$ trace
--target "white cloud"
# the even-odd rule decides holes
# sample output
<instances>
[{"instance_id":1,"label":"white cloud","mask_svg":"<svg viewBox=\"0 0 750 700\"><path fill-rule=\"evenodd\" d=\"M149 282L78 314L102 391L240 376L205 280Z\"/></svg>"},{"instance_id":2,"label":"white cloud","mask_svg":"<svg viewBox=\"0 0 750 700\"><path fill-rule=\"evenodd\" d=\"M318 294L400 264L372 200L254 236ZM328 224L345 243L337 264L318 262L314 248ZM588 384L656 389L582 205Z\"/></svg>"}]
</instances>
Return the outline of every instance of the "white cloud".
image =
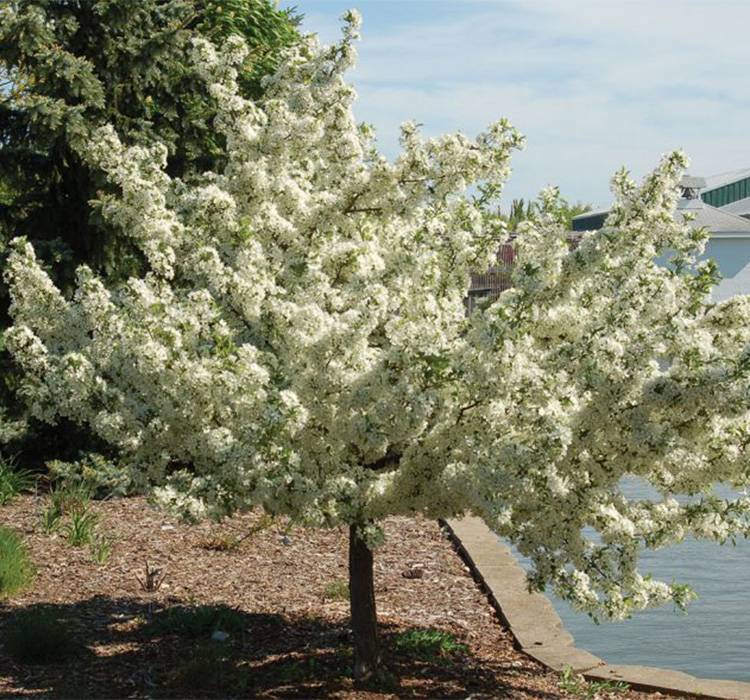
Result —
<instances>
[{"instance_id":1,"label":"white cloud","mask_svg":"<svg viewBox=\"0 0 750 700\"><path fill-rule=\"evenodd\" d=\"M744 88L750 49L746 29L750 24L750 2L572 2L547 2L359 3L365 21L360 64L352 76L360 95L356 115L376 125L384 151L396 153L399 122L411 118L423 122L429 135L456 128L474 134L499 116L507 116L528 136L528 149L516 157L516 171L507 191L508 196L531 196L549 182L558 183L569 198L606 202L609 176L622 164L640 175L655 163L662 152L681 146L692 156L695 173L708 174L750 165L750 143L745 135L750 96ZM331 41L336 35L337 17L348 3L312 2L300 7L306 14L305 26ZM368 24L368 9L375 19Z\"/></svg>"}]
</instances>

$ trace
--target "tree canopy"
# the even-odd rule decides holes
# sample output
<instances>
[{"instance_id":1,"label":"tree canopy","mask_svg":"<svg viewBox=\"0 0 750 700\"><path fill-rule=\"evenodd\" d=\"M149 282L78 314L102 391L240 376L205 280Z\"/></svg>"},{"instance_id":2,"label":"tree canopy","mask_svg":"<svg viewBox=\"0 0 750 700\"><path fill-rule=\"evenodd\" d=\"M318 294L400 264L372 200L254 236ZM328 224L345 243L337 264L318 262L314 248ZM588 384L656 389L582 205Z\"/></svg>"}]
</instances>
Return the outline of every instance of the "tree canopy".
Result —
<instances>
[{"instance_id":1,"label":"tree canopy","mask_svg":"<svg viewBox=\"0 0 750 700\"><path fill-rule=\"evenodd\" d=\"M354 60L358 18L350 12L341 43L321 48L312 36L288 52L258 101L243 98L237 74L249 51L240 38L230 37L219 52L208 41L195 42L195 61L218 105L214 127L227 145L217 170L183 178L169 175L169 146L157 144L126 146L111 126L100 129L80 151L113 185L101 204L101 215L125 232L147 261L148 273L108 287L89 267L79 267L76 294L68 300L52 282L27 239L15 240L9 268L14 323L6 343L26 371L25 393L38 419L83 422L122 451L135 478L156 485L160 502L195 519L260 506L310 526L351 526L350 572L357 675L365 677L377 668L371 552L382 535L377 523L390 514L477 515L533 561L532 585L550 584L579 609L614 618L671 600L682 606L691 596L686 588L640 575L636 565L641 548L664 546L691 535L723 541L748 529L749 498L720 499L711 492L716 481L748 486L750 299L742 296L714 305L708 297L716 268L696 261L708 235L672 218L685 156L669 153L639 186L622 171L612 179L616 201L603 230L586 234L571 252L556 191L545 192L538 215L519 226L513 287L467 316L464 303L470 272L488 267L509 231L492 211L521 136L503 119L472 140L460 133L426 140L414 124L402 125L402 154L392 163L376 152L370 129L357 124L351 111L354 92L343 76ZM657 503L626 498L619 485L629 473L645 479L663 495ZM486 197L466 194L477 183ZM670 255L669 265L656 264L661 253Z\"/></svg>"}]
</instances>

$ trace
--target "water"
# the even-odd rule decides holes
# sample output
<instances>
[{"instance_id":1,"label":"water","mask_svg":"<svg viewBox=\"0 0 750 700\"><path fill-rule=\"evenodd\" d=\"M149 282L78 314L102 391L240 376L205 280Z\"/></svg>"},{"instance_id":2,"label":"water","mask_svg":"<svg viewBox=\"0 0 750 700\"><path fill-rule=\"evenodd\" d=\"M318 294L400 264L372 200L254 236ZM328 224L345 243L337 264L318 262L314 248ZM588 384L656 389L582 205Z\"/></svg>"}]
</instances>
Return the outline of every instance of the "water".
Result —
<instances>
[{"instance_id":1,"label":"water","mask_svg":"<svg viewBox=\"0 0 750 700\"><path fill-rule=\"evenodd\" d=\"M575 638L577 647L587 650L611 663L666 667L686 672L699 677L750 681L750 541L742 539L734 546L729 543L723 546L710 542L690 540L670 548L646 553L642 556L640 569L668 582L689 583L699 595L685 614L669 606L637 613L626 622L594 624L585 614L574 612L569 605L550 594L550 599L568 630ZM628 496L638 498L654 498L654 492L645 484L630 480L622 487Z\"/></svg>"}]
</instances>

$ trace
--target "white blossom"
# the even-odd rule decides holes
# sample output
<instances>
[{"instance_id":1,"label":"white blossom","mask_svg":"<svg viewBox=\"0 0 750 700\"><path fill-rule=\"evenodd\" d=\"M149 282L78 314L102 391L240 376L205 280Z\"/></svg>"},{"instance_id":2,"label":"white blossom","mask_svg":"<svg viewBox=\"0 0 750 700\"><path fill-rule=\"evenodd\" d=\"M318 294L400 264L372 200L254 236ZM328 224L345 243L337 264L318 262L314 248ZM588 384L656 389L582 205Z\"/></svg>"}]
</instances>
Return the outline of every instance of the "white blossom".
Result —
<instances>
[{"instance_id":1,"label":"white blossom","mask_svg":"<svg viewBox=\"0 0 750 700\"><path fill-rule=\"evenodd\" d=\"M710 490L719 480L741 490L748 485L750 330L747 297L711 305L693 266L706 235L672 219L685 156L670 153L640 186L621 171L613 180L616 203L603 230L589 233L572 252L556 211L557 193L543 193L544 212L519 232L514 287L467 317L464 303L470 272L490 265L506 233L491 215L496 202L481 202L469 188L479 183L499 191L509 172L510 154L523 140L504 119L473 140L461 134L425 139L413 122L402 125L402 153L392 164L374 150L371 129L359 127L351 111L355 93L343 77L354 60L359 22L352 12L339 45L321 46L311 37L289 52L258 103L241 97L236 74L246 49L234 39L221 52L205 41L196 43L195 55L220 109L214 126L227 141L224 169L179 182L165 174L166 149L123 146L109 126L102 129L83 155L107 174L119 194L105 200L103 211L142 251L151 271L110 290L88 270L81 269L77 294L66 300L49 280L27 241L15 240L8 267L14 325L5 335L6 345L26 372L23 392L37 418L87 423L104 439L120 448L132 472L157 487L157 500L193 519L260 505L314 526L356 523L372 545L383 537L376 521L389 514L478 515L533 560L532 585L551 584L583 611L617 618L670 599L681 605L690 598L686 588L650 580L637 572L638 549L672 544L691 534L721 541L748 532L749 499L719 500ZM664 497L657 503L628 501L618 486L626 474L648 480ZM657 255L670 252L673 266L656 265ZM683 502L672 498L679 491L695 497Z\"/></svg>"}]
</instances>

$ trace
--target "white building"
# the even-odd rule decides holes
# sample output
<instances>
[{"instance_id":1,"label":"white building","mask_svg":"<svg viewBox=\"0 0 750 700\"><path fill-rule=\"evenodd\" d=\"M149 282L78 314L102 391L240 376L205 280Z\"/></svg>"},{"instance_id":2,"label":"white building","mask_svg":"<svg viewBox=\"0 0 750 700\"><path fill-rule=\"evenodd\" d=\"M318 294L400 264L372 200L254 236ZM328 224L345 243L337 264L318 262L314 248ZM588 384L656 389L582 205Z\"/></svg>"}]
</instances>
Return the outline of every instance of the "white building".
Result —
<instances>
[{"instance_id":1,"label":"white building","mask_svg":"<svg viewBox=\"0 0 750 700\"><path fill-rule=\"evenodd\" d=\"M711 233L704 257L716 260L723 279L713 292L713 298L718 301L740 293L750 293L750 168L705 178L686 176L681 183L683 196L678 205L674 216L678 217L687 212L696 215L691 226L707 228ZM573 217L573 231L595 230L602 227L609 210L598 210Z\"/></svg>"}]
</instances>

